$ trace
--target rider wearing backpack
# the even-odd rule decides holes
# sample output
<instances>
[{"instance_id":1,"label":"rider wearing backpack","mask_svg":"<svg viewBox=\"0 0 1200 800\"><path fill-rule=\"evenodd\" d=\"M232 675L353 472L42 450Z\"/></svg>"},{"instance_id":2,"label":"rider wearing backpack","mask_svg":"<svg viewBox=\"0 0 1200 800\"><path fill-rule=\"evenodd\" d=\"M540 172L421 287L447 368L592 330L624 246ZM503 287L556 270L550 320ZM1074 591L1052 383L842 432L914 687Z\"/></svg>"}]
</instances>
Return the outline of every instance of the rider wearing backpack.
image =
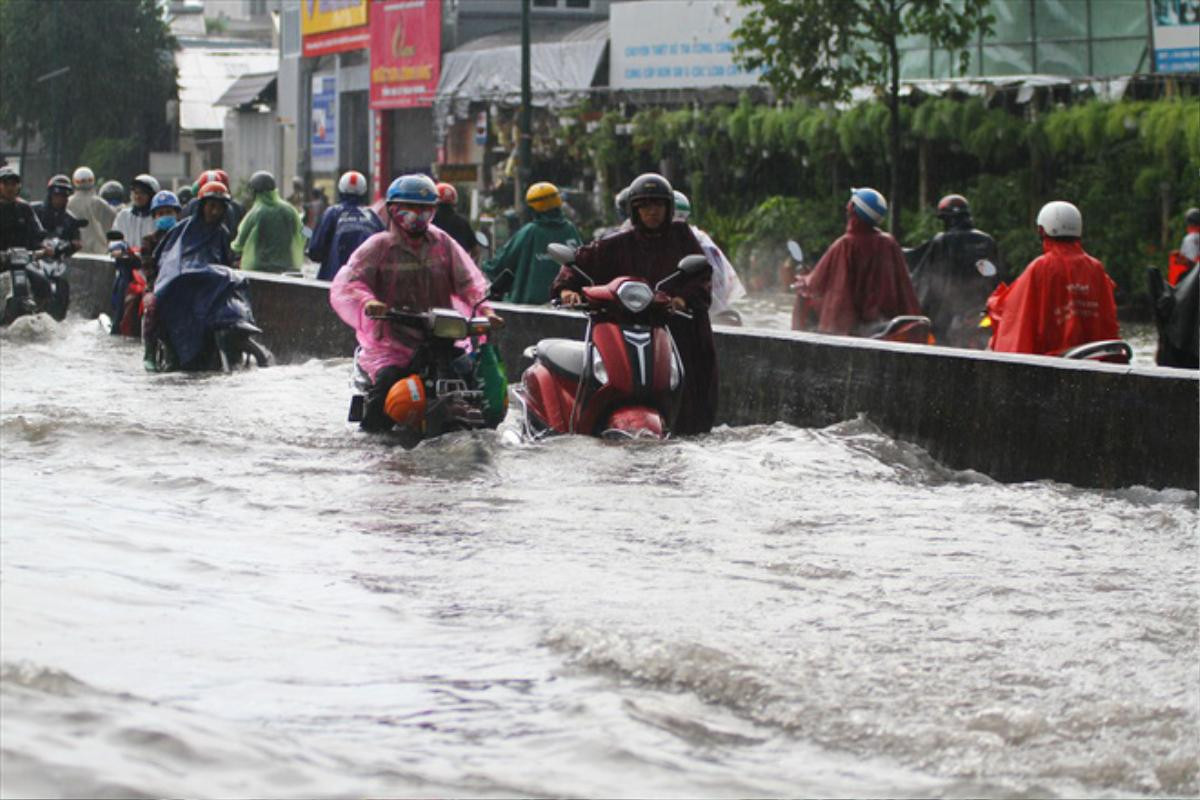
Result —
<instances>
[{"instance_id":1,"label":"rider wearing backpack","mask_svg":"<svg viewBox=\"0 0 1200 800\"><path fill-rule=\"evenodd\" d=\"M338 181L339 202L325 211L311 239L307 252L308 257L321 265L317 278L321 280L332 280L339 270L349 259L352 253L368 238L384 229L383 223L371 208L364 205L367 192L367 180L361 173L353 170L343 174Z\"/></svg>"}]
</instances>

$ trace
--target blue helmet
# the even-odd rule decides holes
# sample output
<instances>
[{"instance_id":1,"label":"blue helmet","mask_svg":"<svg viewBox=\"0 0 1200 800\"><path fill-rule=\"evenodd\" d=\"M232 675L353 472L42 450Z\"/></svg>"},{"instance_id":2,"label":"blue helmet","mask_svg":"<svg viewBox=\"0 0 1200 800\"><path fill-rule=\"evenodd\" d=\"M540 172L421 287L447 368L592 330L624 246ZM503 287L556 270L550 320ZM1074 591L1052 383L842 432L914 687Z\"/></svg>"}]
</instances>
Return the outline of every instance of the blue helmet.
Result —
<instances>
[{"instance_id":1,"label":"blue helmet","mask_svg":"<svg viewBox=\"0 0 1200 800\"><path fill-rule=\"evenodd\" d=\"M182 207L178 198L174 192L167 190L161 190L154 195L151 201L150 207L151 213L160 208L173 208L178 211L182 211Z\"/></svg>"},{"instance_id":2,"label":"blue helmet","mask_svg":"<svg viewBox=\"0 0 1200 800\"><path fill-rule=\"evenodd\" d=\"M398 177L390 185L386 194L386 203L401 202L428 205L433 206L437 204L438 194L436 185L432 179L422 174L411 174Z\"/></svg>"},{"instance_id":3,"label":"blue helmet","mask_svg":"<svg viewBox=\"0 0 1200 800\"><path fill-rule=\"evenodd\" d=\"M868 187L862 188L852 188L850 202L858 216L872 225L877 226L882 223L888 212L887 199L878 191Z\"/></svg>"}]
</instances>

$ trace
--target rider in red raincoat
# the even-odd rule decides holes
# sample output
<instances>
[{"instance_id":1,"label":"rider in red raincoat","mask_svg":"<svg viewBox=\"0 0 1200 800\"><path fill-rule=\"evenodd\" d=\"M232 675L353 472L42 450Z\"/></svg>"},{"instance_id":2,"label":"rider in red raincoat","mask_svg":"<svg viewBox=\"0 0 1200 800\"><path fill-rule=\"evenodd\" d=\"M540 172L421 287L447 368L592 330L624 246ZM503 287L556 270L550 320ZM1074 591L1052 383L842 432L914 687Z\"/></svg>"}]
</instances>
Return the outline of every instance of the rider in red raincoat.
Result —
<instances>
[{"instance_id":1,"label":"rider in red raincoat","mask_svg":"<svg viewBox=\"0 0 1200 800\"><path fill-rule=\"evenodd\" d=\"M1040 354L1059 354L1071 348L1094 341L1116 339L1120 336L1113 290L1114 285L1100 261L1084 252L1081 244L1082 218L1078 209L1070 203L1055 200L1043 207L1036 220L1043 243L1043 255L1032 261L1012 285L1001 284L989 298L987 308L995 329L989 347L994 351Z\"/></svg>"},{"instance_id":2,"label":"rider in red raincoat","mask_svg":"<svg viewBox=\"0 0 1200 800\"><path fill-rule=\"evenodd\" d=\"M901 248L890 235L877 228L887 214L886 200L877 190L863 188L852 190L852 196L846 207L847 224L845 234L830 246L811 273L799 278L791 328L798 330L813 329L812 316L816 319L815 329L822 333L867 336L896 316L921 314L920 309Z\"/></svg>"}]
</instances>

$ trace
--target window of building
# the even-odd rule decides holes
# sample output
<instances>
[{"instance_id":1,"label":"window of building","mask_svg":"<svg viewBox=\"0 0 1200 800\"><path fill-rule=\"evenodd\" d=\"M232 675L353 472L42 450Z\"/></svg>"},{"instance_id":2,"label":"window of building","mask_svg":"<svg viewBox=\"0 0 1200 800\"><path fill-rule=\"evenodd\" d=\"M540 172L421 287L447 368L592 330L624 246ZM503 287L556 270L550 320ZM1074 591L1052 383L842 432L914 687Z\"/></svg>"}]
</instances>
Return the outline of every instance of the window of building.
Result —
<instances>
[{"instance_id":1,"label":"window of building","mask_svg":"<svg viewBox=\"0 0 1200 800\"><path fill-rule=\"evenodd\" d=\"M532 0L532 7L537 8L546 8L586 10L591 8L592 4L592 0Z\"/></svg>"}]
</instances>

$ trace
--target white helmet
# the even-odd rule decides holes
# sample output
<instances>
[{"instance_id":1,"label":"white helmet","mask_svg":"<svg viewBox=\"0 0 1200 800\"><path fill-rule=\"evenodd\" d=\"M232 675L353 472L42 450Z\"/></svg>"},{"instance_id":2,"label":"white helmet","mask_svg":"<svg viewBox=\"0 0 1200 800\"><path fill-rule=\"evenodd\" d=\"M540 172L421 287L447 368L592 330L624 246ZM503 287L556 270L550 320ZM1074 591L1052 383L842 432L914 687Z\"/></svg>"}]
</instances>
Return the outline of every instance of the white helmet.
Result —
<instances>
[{"instance_id":1,"label":"white helmet","mask_svg":"<svg viewBox=\"0 0 1200 800\"><path fill-rule=\"evenodd\" d=\"M1082 217L1078 208L1069 202L1061 201L1053 201L1043 206L1037 217L1037 224L1043 235L1051 237L1082 237Z\"/></svg>"},{"instance_id":2,"label":"white helmet","mask_svg":"<svg viewBox=\"0 0 1200 800\"><path fill-rule=\"evenodd\" d=\"M131 182L131 188L141 188L146 191L152 198L161 188L157 179L148 174L138 174Z\"/></svg>"},{"instance_id":3,"label":"white helmet","mask_svg":"<svg viewBox=\"0 0 1200 800\"><path fill-rule=\"evenodd\" d=\"M72 176L72 182L77 189L89 189L93 187L95 182L95 177L93 171L84 165L76 169Z\"/></svg>"},{"instance_id":4,"label":"white helmet","mask_svg":"<svg viewBox=\"0 0 1200 800\"><path fill-rule=\"evenodd\" d=\"M367 194L367 181L364 175L357 171L351 170L344 173L339 179L337 189L339 194L345 194L361 196Z\"/></svg>"}]
</instances>

